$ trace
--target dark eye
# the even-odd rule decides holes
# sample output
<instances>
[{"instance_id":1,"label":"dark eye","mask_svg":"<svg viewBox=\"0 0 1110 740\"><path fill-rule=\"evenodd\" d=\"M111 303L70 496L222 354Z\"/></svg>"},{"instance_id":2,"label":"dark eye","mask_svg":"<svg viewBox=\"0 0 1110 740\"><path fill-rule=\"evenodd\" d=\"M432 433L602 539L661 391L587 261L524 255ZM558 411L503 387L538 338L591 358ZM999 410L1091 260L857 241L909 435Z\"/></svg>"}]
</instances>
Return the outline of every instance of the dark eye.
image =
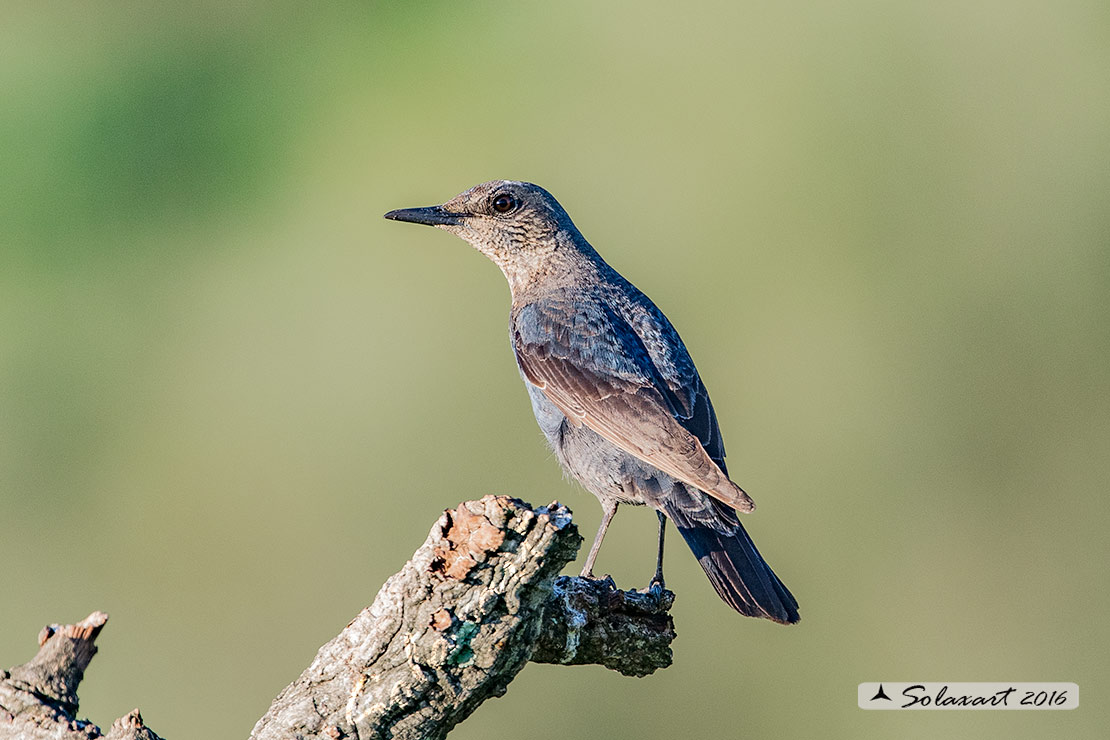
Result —
<instances>
[{"instance_id":1,"label":"dark eye","mask_svg":"<svg viewBox=\"0 0 1110 740\"><path fill-rule=\"evenodd\" d=\"M514 197L507 193L500 193L493 198L492 207L495 212L501 214L507 214L516 208L518 203Z\"/></svg>"}]
</instances>

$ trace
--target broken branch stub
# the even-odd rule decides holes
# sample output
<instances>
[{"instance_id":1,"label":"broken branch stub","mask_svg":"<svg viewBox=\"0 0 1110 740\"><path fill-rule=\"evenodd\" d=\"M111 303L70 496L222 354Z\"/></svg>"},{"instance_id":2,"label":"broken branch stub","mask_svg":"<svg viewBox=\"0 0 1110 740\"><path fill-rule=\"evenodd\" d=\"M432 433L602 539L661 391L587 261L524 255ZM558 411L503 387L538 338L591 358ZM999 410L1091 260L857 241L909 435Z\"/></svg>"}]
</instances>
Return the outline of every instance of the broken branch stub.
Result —
<instances>
[{"instance_id":1,"label":"broken branch stub","mask_svg":"<svg viewBox=\"0 0 1110 740\"><path fill-rule=\"evenodd\" d=\"M544 615L544 627L532 656L534 662L567 665L598 664L628 676L643 677L672 663L671 643L675 636L673 620L668 611L673 604L674 594L667 590L619 591L610 578L594 579L560 576L556 581Z\"/></svg>"},{"instance_id":2,"label":"broken branch stub","mask_svg":"<svg viewBox=\"0 0 1110 740\"><path fill-rule=\"evenodd\" d=\"M97 651L95 641L109 618L104 612L95 612L74 625L50 625L39 633L39 650L30 662L0 672L0 740L111 740L159 740L157 736L145 726L137 709L116 721L105 736L95 724L77 718L78 705L77 689L89 664Z\"/></svg>"}]
</instances>

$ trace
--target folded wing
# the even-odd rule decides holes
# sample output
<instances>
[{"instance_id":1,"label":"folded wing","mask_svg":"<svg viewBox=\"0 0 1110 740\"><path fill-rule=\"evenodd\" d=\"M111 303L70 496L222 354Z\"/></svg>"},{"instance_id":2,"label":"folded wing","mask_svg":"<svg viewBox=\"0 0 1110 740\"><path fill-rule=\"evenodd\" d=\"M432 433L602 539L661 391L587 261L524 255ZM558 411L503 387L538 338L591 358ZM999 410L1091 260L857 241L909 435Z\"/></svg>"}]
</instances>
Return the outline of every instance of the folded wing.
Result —
<instances>
[{"instance_id":1,"label":"folded wing","mask_svg":"<svg viewBox=\"0 0 1110 740\"><path fill-rule=\"evenodd\" d=\"M741 511L751 511L755 505L743 490L733 484L699 438L681 422L693 422L703 428L709 444L719 447L719 434L708 398L698 380L697 388L676 390L661 377L639 335L618 315L600 302L583 307L579 301L571 313L561 304L530 304L514 312L512 337L517 361L524 376L550 399L572 423L585 425L610 443L676 479L694 487Z\"/></svg>"}]
</instances>

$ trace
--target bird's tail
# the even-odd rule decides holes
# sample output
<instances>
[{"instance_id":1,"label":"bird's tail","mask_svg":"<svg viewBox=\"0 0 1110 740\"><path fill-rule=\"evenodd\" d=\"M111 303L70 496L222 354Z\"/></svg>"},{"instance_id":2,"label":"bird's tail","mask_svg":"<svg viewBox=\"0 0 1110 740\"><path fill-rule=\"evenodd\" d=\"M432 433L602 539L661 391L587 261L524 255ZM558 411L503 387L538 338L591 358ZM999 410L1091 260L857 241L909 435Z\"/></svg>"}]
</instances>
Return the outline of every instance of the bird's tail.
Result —
<instances>
[{"instance_id":1,"label":"bird's tail","mask_svg":"<svg viewBox=\"0 0 1110 740\"><path fill-rule=\"evenodd\" d=\"M683 500L670 499L661 503L665 513L674 522L720 596L730 606L743 615L770 619L783 624L792 624L799 621L798 605L796 600L763 559L732 509L700 492L684 491ZM700 505L691 507L689 499L697 497Z\"/></svg>"}]
</instances>

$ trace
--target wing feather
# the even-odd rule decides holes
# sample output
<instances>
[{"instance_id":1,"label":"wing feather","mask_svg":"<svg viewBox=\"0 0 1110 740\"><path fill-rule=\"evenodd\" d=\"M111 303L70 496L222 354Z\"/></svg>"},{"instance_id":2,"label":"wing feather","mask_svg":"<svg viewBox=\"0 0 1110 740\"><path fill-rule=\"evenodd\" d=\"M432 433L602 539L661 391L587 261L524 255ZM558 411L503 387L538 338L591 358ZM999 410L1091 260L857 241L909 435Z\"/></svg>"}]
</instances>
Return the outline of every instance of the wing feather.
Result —
<instances>
[{"instance_id":1,"label":"wing feather","mask_svg":"<svg viewBox=\"0 0 1110 740\"><path fill-rule=\"evenodd\" d=\"M692 408L687 404L684 415L664 394L649 373L623 367L621 372L599 372L590 367L593 363L568 342L559 339L567 333L550 327L521 327L519 315L514 322L513 341L517 361L524 376L544 393L573 423L583 424L617 447L683 482L707 493L724 503L742 511L752 511L754 504L744 491L729 480L719 464L711 457L702 441L679 420L683 417L695 419L700 427L715 431L716 424L704 390L694 395ZM535 310L524 320L551 319L551 312ZM645 353L642 347L623 347L622 357ZM619 335L601 338L602 344L622 340Z\"/></svg>"}]
</instances>

